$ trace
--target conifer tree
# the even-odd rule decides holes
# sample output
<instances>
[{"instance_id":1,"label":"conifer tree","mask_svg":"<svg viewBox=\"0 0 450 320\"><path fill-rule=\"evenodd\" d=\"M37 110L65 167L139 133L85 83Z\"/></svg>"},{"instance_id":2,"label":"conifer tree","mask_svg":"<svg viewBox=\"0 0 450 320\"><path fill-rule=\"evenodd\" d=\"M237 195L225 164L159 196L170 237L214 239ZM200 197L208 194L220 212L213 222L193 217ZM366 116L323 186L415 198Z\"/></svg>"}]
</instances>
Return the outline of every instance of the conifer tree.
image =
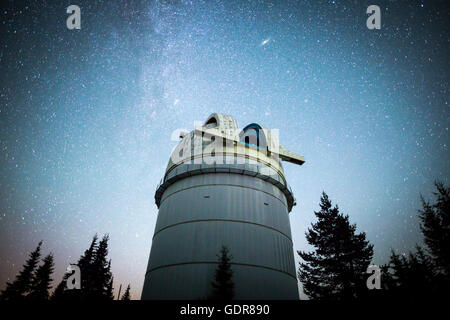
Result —
<instances>
[{"instance_id":1,"label":"conifer tree","mask_svg":"<svg viewBox=\"0 0 450 320\"><path fill-rule=\"evenodd\" d=\"M62 280L55 290L52 296L52 300L96 300L113 299L113 280L111 270L111 261L107 261L108 249L108 242L109 238L107 234L99 241L96 233L93 238L89 247L79 259L77 264L80 268L81 276L81 290L67 290L66 287L67 286L66 282L69 275L65 274Z\"/></svg>"},{"instance_id":2,"label":"conifer tree","mask_svg":"<svg viewBox=\"0 0 450 320\"><path fill-rule=\"evenodd\" d=\"M430 253L435 266L439 272L441 274L445 277L447 281L450 281L450 188L444 186L443 182L436 182L435 185L437 190L434 194L436 200L434 204L430 204L421 197L423 209L418 212L420 212L421 226L421 230L424 236L424 241Z\"/></svg>"},{"instance_id":3,"label":"conifer tree","mask_svg":"<svg viewBox=\"0 0 450 320\"><path fill-rule=\"evenodd\" d=\"M41 254L41 249L42 241L40 241L36 249L30 253L28 259L20 272L12 283L7 283L6 289L2 292L0 296L0 300L19 300L24 298L24 297L30 290L34 275L34 272L39 261Z\"/></svg>"},{"instance_id":4,"label":"conifer tree","mask_svg":"<svg viewBox=\"0 0 450 320\"><path fill-rule=\"evenodd\" d=\"M434 194L436 199L435 203L431 204L421 196L423 210L419 210L419 217L421 220L421 230L423 234L427 252L419 246L416 247L416 252L411 252L407 255L398 255L393 250L385 273L381 276L387 284L389 291L386 295L397 298L411 298L422 297L432 299L441 298L447 293L450 288L450 270L450 189L446 187L440 182L436 182L435 185L437 190Z\"/></svg>"},{"instance_id":5,"label":"conifer tree","mask_svg":"<svg viewBox=\"0 0 450 320\"><path fill-rule=\"evenodd\" d=\"M83 292L83 284L81 284L81 289L67 289L67 282L68 278L73 274L67 272L63 275L62 279L55 289L50 299L56 301L64 301L89 300L89 297L87 293ZM83 275L79 275L81 276L81 283L83 280ZM81 273L81 267L80 270Z\"/></svg>"},{"instance_id":6,"label":"conifer tree","mask_svg":"<svg viewBox=\"0 0 450 320\"><path fill-rule=\"evenodd\" d=\"M219 257L219 263L215 272L215 281L212 282L213 290L212 294L210 298L213 300L226 301L234 299L234 284L232 279L233 273L231 269L231 263L232 256L229 255L229 251L226 246L222 246Z\"/></svg>"},{"instance_id":7,"label":"conifer tree","mask_svg":"<svg viewBox=\"0 0 450 320\"><path fill-rule=\"evenodd\" d=\"M91 286L92 297L95 299L111 299L113 298L111 294L112 290L112 276L110 268L111 268L111 261L107 261L108 250L108 246L109 236L105 235L101 240L98 245L95 251L92 262L91 267L91 271L90 275L92 278Z\"/></svg>"},{"instance_id":8,"label":"conifer tree","mask_svg":"<svg viewBox=\"0 0 450 320\"><path fill-rule=\"evenodd\" d=\"M130 285L129 283L124 293L121 298L121 300L130 300Z\"/></svg>"},{"instance_id":9,"label":"conifer tree","mask_svg":"<svg viewBox=\"0 0 450 320\"><path fill-rule=\"evenodd\" d=\"M60 301L65 300L66 296L65 292L67 285L66 281L67 279L67 274L65 274L62 279L53 292L50 299L53 301Z\"/></svg>"},{"instance_id":10,"label":"conifer tree","mask_svg":"<svg viewBox=\"0 0 450 320\"><path fill-rule=\"evenodd\" d=\"M436 281L436 276L431 259L425 253L421 247L417 246L415 253L411 252L407 255L400 255L392 251L389 266L389 273L382 276L384 281L391 280L388 282L391 296L393 294L403 298L412 297L412 298L419 297L426 292L428 295L436 292L438 284Z\"/></svg>"},{"instance_id":11,"label":"conifer tree","mask_svg":"<svg viewBox=\"0 0 450 320\"><path fill-rule=\"evenodd\" d=\"M49 289L51 288L51 284L52 280L51 276L54 270L54 259L52 254L48 254L43 260L43 264L37 268L33 280L31 284L30 291L29 295L26 297L32 300L38 300L40 301L49 299Z\"/></svg>"},{"instance_id":12,"label":"conifer tree","mask_svg":"<svg viewBox=\"0 0 450 320\"><path fill-rule=\"evenodd\" d=\"M96 251L98 246L97 241L98 243L98 237L96 233L91 242L90 246L79 259L77 264L80 268L81 276L81 289L79 293L83 299L90 299L93 295L93 289L95 285L94 280L94 274L95 270L93 268L93 262ZM72 292L76 294L78 292Z\"/></svg>"},{"instance_id":13,"label":"conifer tree","mask_svg":"<svg viewBox=\"0 0 450 320\"><path fill-rule=\"evenodd\" d=\"M113 284L113 279L114 281L112 274L110 277L110 280L108 280L106 289L105 294L105 299L110 300L114 300L114 294L113 289L114 291ZM109 264L110 266L110 261ZM110 274L110 271L109 272Z\"/></svg>"},{"instance_id":14,"label":"conifer tree","mask_svg":"<svg viewBox=\"0 0 450 320\"><path fill-rule=\"evenodd\" d=\"M311 252L298 251L299 255L304 262L300 262L298 273L299 278L303 285L304 292L312 299L324 299L329 300L352 299L364 296L367 292L366 285L366 272L373 255L373 247L366 239L365 233L356 234L356 225L350 224L348 215L341 214L337 205L333 207L326 193L323 192L320 205L321 210L314 213L318 219L306 233L307 242L316 248Z\"/></svg>"}]
</instances>

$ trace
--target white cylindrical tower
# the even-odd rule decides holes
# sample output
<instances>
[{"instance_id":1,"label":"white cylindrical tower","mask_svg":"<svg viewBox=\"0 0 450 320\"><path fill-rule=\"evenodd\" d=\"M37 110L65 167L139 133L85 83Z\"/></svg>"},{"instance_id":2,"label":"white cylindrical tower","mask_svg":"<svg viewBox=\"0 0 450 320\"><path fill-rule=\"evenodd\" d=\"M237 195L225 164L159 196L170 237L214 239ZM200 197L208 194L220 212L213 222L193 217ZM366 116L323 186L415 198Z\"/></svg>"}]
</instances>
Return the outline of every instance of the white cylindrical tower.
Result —
<instances>
[{"instance_id":1,"label":"white cylindrical tower","mask_svg":"<svg viewBox=\"0 0 450 320\"><path fill-rule=\"evenodd\" d=\"M189 134L184 135L179 145L174 149L165 174L156 191L155 200L159 210L141 299L204 299L210 296L215 272L218 262L217 256L222 246L226 246L232 256L231 267L233 274L235 299L298 299L298 291L289 218L289 213L295 201L284 176L281 160L303 165L304 158L288 151L279 144L277 132L263 128L257 124L249 124L242 131L238 130L236 122L230 115L212 114L202 126L197 127Z\"/></svg>"}]
</instances>

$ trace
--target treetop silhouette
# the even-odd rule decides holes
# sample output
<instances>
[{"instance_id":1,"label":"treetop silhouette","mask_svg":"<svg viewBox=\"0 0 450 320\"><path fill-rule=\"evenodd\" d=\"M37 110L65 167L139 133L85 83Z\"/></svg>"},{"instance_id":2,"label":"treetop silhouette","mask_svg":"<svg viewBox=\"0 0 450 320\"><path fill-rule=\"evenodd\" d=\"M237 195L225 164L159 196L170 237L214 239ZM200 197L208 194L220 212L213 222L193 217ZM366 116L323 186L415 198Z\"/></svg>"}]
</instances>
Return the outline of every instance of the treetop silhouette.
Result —
<instances>
[{"instance_id":1,"label":"treetop silhouette","mask_svg":"<svg viewBox=\"0 0 450 320\"><path fill-rule=\"evenodd\" d=\"M356 233L356 224L350 224L348 215L341 214L337 205L333 206L327 194L323 191L320 204L320 211L314 212L318 220L306 232L307 242L315 248L312 252L297 251L299 255L304 262L300 262L298 273L299 278L303 285L304 292L312 299L323 299L328 300L351 299L363 296L366 291L366 272L373 255L373 246L366 239L365 233Z\"/></svg>"}]
</instances>

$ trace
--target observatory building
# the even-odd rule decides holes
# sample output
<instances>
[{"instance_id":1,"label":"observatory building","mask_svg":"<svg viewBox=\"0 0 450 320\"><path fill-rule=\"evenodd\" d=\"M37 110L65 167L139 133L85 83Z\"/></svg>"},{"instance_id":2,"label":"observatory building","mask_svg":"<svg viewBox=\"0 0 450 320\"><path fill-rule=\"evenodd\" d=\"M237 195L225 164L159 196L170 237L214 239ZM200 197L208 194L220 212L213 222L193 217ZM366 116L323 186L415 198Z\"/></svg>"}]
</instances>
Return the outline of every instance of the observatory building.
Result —
<instances>
[{"instance_id":1,"label":"observatory building","mask_svg":"<svg viewBox=\"0 0 450 320\"><path fill-rule=\"evenodd\" d=\"M305 162L304 158L287 150L279 142L277 130L269 130L255 123L247 125L243 130L239 130L236 121L231 115L213 113L203 125L196 126L192 132L180 134L181 141L172 153L164 176L156 190L155 201L159 210L141 299L204 299L210 296L218 262L218 255L223 245L227 247L232 257L231 268L233 272L234 299L299 299L289 217L289 213L295 204L295 199L284 175L282 160L300 165Z\"/></svg>"}]
</instances>

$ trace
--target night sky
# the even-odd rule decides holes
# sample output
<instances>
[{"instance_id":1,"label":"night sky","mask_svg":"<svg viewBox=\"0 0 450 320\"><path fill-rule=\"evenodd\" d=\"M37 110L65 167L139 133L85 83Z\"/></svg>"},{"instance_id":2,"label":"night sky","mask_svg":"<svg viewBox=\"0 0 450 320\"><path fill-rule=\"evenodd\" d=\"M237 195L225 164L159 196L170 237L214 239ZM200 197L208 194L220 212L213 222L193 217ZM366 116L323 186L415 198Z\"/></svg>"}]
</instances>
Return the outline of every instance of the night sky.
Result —
<instances>
[{"instance_id":1,"label":"night sky","mask_svg":"<svg viewBox=\"0 0 450 320\"><path fill-rule=\"evenodd\" d=\"M120 1L47 0L24 1L3 1L0 18L0 290L17 275L29 252L44 239L43 255L53 251L56 259L55 284L59 282L68 263L75 262L89 245L93 235L108 233L116 293L120 284L131 284L133 299L140 298L157 212L153 194L177 140L172 137L176 129L192 130L195 121L204 122L213 111L233 115L241 128L252 122L280 131L281 144L306 158L304 166L284 163L287 179L298 201L290 215L295 250L309 250L304 233L314 218L323 189L375 246L374 264L386 264L391 248L405 253L422 241L417 215L421 194L431 199L434 179L449 184L449 75L449 8L441 1ZM372 3L381 7L381 30L368 30L366 9ZM68 30L66 8L73 3L81 8L81 30Z\"/></svg>"}]
</instances>

